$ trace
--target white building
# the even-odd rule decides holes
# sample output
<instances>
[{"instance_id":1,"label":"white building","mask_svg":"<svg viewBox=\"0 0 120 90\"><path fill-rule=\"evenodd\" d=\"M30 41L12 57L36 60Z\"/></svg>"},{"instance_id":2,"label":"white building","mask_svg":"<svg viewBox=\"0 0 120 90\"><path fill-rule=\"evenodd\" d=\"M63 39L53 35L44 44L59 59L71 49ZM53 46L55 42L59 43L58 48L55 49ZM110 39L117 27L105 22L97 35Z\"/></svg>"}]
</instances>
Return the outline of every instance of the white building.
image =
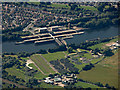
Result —
<instances>
[{"instance_id":1,"label":"white building","mask_svg":"<svg viewBox=\"0 0 120 90\"><path fill-rule=\"evenodd\" d=\"M48 32L48 30L45 26L44 28L36 28L34 31L34 32L39 33L44 33Z\"/></svg>"}]
</instances>

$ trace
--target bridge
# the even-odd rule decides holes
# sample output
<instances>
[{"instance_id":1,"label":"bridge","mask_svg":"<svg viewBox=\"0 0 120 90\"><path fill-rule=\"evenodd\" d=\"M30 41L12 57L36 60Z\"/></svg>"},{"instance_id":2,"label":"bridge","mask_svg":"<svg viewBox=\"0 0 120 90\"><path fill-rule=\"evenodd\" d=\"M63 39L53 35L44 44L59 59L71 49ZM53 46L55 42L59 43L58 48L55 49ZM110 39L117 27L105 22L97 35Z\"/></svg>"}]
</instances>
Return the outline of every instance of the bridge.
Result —
<instances>
[{"instance_id":1,"label":"bridge","mask_svg":"<svg viewBox=\"0 0 120 90\"><path fill-rule=\"evenodd\" d=\"M57 39L59 38L55 38L55 40L58 44L60 46L63 44Z\"/></svg>"},{"instance_id":2,"label":"bridge","mask_svg":"<svg viewBox=\"0 0 120 90\"><path fill-rule=\"evenodd\" d=\"M59 38L55 38L52 34L49 33L50 36L57 42L60 47L62 44L58 39Z\"/></svg>"}]
</instances>

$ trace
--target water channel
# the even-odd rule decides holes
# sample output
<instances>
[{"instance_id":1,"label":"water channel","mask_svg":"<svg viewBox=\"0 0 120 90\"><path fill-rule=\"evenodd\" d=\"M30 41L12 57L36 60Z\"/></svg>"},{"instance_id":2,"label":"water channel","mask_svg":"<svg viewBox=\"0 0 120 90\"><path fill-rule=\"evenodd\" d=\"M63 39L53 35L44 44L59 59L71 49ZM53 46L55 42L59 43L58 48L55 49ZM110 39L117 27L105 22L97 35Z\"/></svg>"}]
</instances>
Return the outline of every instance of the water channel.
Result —
<instances>
[{"instance_id":1,"label":"water channel","mask_svg":"<svg viewBox=\"0 0 120 90\"><path fill-rule=\"evenodd\" d=\"M93 40L91 39L102 38L100 39L104 38L116 36L118 35L118 27L107 27L109 28L105 28L94 30L86 30L84 34L80 35L76 35L72 38L71 39L67 39L65 40L68 44L72 43L79 44L81 42L83 42L87 40ZM51 48L51 49L56 47L59 46L55 44L57 43L45 43L40 45L36 45L33 43L29 44L25 44L15 45L15 41L10 41L12 42L6 41L8 42L3 42L2 45L2 52L24 52L22 51L31 52L35 52L40 50L41 49L47 49Z\"/></svg>"}]
</instances>

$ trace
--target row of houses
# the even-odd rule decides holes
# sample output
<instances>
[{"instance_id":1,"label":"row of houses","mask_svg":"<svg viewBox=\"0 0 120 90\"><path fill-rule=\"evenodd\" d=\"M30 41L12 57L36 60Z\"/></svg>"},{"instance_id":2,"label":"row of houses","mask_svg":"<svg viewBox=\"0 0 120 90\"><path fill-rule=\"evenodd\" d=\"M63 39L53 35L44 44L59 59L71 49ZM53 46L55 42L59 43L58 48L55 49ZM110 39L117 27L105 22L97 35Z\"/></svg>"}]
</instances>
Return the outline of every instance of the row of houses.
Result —
<instances>
[{"instance_id":1,"label":"row of houses","mask_svg":"<svg viewBox=\"0 0 120 90\"><path fill-rule=\"evenodd\" d=\"M72 73L73 74L60 75L56 75L53 77L46 77L44 81L44 82L48 84L52 84L57 85L62 87L66 86L70 84L73 84L77 82L77 76L76 75Z\"/></svg>"},{"instance_id":2,"label":"row of houses","mask_svg":"<svg viewBox=\"0 0 120 90\"><path fill-rule=\"evenodd\" d=\"M52 13L48 13L46 10L46 12L42 10L37 9L34 7L30 7L18 6L14 4L3 4L2 9L3 25L3 30L9 29L13 29L20 26L21 25L27 24L26 23L25 21L37 19L35 23L34 24L35 27L39 27L43 25L44 26L48 25L49 24L61 22L65 22L71 20L71 17L69 16L65 17L64 15L59 15L59 14L57 15ZM13 22L14 20L14 24Z\"/></svg>"},{"instance_id":3,"label":"row of houses","mask_svg":"<svg viewBox=\"0 0 120 90\"><path fill-rule=\"evenodd\" d=\"M48 31L53 32L59 31L61 28L65 28L61 26L51 26L53 27L50 27L46 28L48 27L41 28L37 28L33 31L36 33L47 33Z\"/></svg>"}]
</instances>

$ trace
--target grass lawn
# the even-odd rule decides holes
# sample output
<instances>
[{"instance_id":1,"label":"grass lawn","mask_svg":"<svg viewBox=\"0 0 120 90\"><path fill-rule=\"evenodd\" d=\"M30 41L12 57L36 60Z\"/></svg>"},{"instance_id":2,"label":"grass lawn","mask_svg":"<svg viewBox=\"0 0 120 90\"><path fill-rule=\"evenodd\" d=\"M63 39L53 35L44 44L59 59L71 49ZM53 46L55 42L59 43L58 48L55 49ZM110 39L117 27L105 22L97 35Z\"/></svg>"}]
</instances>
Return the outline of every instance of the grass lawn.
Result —
<instances>
[{"instance_id":1,"label":"grass lawn","mask_svg":"<svg viewBox=\"0 0 120 90\"><path fill-rule=\"evenodd\" d=\"M104 84L104 86L107 82L110 86L114 86L117 87L118 83L118 79L117 70L108 68L109 67L105 67L101 65L96 65L95 67L88 71L85 71L81 72L78 76L78 78L80 78L84 80L95 82L100 82Z\"/></svg>"},{"instance_id":2,"label":"grass lawn","mask_svg":"<svg viewBox=\"0 0 120 90\"><path fill-rule=\"evenodd\" d=\"M29 4L33 4L38 5L41 3L39 2L28 2Z\"/></svg>"},{"instance_id":3,"label":"grass lawn","mask_svg":"<svg viewBox=\"0 0 120 90\"><path fill-rule=\"evenodd\" d=\"M73 63L75 66L76 67L79 69L80 72L84 66L89 64L87 63L83 63L80 65Z\"/></svg>"},{"instance_id":4,"label":"grass lawn","mask_svg":"<svg viewBox=\"0 0 120 90\"><path fill-rule=\"evenodd\" d=\"M7 68L5 69L8 73L9 75L13 75L19 78L21 78L26 81L31 77L28 76L24 74L26 73L14 67L11 68Z\"/></svg>"},{"instance_id":5,"label":"grass lawn","mask_svg":"<svg viewBox=\"0 0 120 90\"><path fill-rule=\"evenodd\" d=\"M92 53L85 53L83 57L87 57L85 58L90 59L94 57L90 54Z\"/></svg>"},{"instance_id":6,"label":"grass lawn","mask_svg":"<svg viewBox=\"0 0 120 90\"><path fill-rule=\"evenodd\" d=\"M101 44L97 44L89 47L87 47L93 50L97 49L95 48L102 49L103 49L105 46L106 48L105 43L99 43Z\"/></svg>"},{"instance_id":7,"label":"grass lawn","mask_svg":"<svg viewBox=\"0 0 120 90\"><path fill-rule=\"evenodd\" d=\"M87 87L94 88L101 88L95 85L82 82L79 81L76 83L75 84L76 87L80 86L84 88L89 88Z\"/></svg>"},{"instance_id":8,"label":"grass lawn","mask_svg":"<svg viewBox=\"0 0 120 90\"><path fill-rule=\"evenodd\" d=\"M97 8L96 8L92 6L80 6L80 7L85 9L88 10L98 11Z\"/></svg>"},{"instance_id":9,"label":"grass lawn","mask_svg":"<svg viewBox=\"0 0 120 90\"><path fill-rule=\"evenodd\" d=\"M25 57L20 57L20 58L25 60L29 60L29 58Z\"/></svg>"},{"instance_id":10,"label":"grass lawn","mask_svg":"<svg viewBox=\"0 0 120 90\"><path fill-rule=\"evenodd\" d=\"M42 57L38 54L34 55L30 56L30 57L36 64L45 74L54 73L55 73L51 67L45 62L46 61L42 59L44 58L40 58Z\"/></svg>"},{"instance_id":11,"label":"grass lawn","mask_svg":"<svg viewBox=\"0 0 120 90\"><path fill-rule=\"evenodd\" d=\"M88 47L89 48L90 48L94 50L97 48L99 49L103 49L108 46L104 45L111 42L115 42L119 39L118 38L114 38L116 39L113 39L108 42L98 44Z\"/></svg>"},{"instance_id":12,"label":"grass lawn","mask_svg":"<svg viewBox=\"0 0 120 90\"><path fill-rule=\"evenodd\" d=\"M117 51L115 53L112 57L107 57L104 59L105 60L98 64L103 65L110 68L118 69L118 54L120 53L120 50ZM117 52L119 51L119 53Z\"/></svg>"},{"instance_id":13,"label":"grass lawn","mask_svg":"<svg viewBox=\"0 0 120 90\"><path fill-rule=\"evenodd\" d=\"M62 87L55 85L53 85L42 82L39 86L43 88L56 88L54 89L50 89L53 90L57 89L58 88L62 88ZM63 89L63 90L64 90L65 89Z\"/></svg>"},{"instance_id":14,"label":"grass lawn","mask_svg":"<svg viewBox=\"0 0 120 90\"><path fill-rule=\"evenodd\" d=\"M110 86L113 86L117 88L118 86L118 67L117 69L118 62L118 58L117 57L118 53L114 53L116 54L111 57L108 57L106 58L102 61L96 65L95 66L95 67L88 71L83 71L79 74L77 75L79 79L80 78L84 80L95 82L100 82L104 84L104 86L107 82Z\"/></svg>"},{"instance_id":15,"label":"grass lawn","mask_svg":"<svg viewBox=\"0 0 120 90\"><path fill-rule=\"evenodd\" d=\"M50 6L57 8L69 8L69 6L65 4L58 4L52 3ZM49 5L48 4L48 6L49 6Z\"/></svg>"},{"instance_id":16,"label":"grass lawn","mask_svg":"<svg viewBox=\"0 0 120 90\"><path fill-rule=\"evenodd\" d=\"M90 62L93 64L94 64L103 59L103 57L101 57L97 59L94 59Z\"/></svg>"},{"instance_id":17,"label":"grass lawn","mask_svg":"<svg viewBox=\"0 0 120 90\"><path fill-rule=\"evenodd\" d=\"M38 70L38 72L33 76L37 79L42 79L46 77L48 75L43 75L33 63L32 63L30 64L29 65L29 66L36 70Z\"/></svg>"},{"instance_id":18,"label":"grass lawn","mask_svg":"<svg viewBox=\"0 0 120 90\"><path fill-rule=\"evenodd\" d=\"M105 8L109 8L109 5L106 5Z\"/></svg>"},{"instance_id":19,"label":"grass lawn","mask_svg":"<svg viewBox=\"0 0 120 90\"><path fill-rule=\"evenodd\" d=\"M46 60L50 62L50 61L60 59L65 58L65 54L62 52L57 52L53 53L43 54L42 55Z\"/></svg>"}]
</instances>

